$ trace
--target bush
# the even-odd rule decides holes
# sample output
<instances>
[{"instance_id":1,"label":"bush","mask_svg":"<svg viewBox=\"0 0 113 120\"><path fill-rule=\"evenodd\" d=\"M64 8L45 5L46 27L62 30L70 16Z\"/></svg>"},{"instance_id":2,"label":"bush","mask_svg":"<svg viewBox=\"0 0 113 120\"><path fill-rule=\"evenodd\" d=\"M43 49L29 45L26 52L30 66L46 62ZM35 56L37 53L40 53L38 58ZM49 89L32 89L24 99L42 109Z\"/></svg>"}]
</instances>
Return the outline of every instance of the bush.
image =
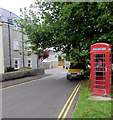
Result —
<instances>
[{"instance_id":1,"label":"bush","mask_svg":"<svg viewBox=\"0 0 113 120\"><path fill-rule=\"evenodd\" d=\"M28 69L32 69L32 67L24 67L22 68Z\"/></svg>"},{"instance_id":2,"label":"bush","mask_svg":"<svg viewBox=\"0 0 113 120\"><path fill-rule=\"evenodd\" d=\"M84 70L86 71L84 72L86 76L90 76L90 69L86 69L88 70Z\"/></svg>"},{"instance_id":3,"label":"bush","mask_svg":"<svg viewBox=\"0 0 113 120\"><path fill-rule=\"evenodd\" d=\"M32 67L23 67L18 70L22 71L20 70L32 69Z\"/></svg>"},{"instance_id":4,"label":"bush","mask_svg":"<svg viewBox=\"0 0 113 120\"><path fill-rule=\"evenodd\" d=\"M18 71L16 70L12 67L6 67L4 72L6 73L7 72Z\"/></svg>"}]
</instances>

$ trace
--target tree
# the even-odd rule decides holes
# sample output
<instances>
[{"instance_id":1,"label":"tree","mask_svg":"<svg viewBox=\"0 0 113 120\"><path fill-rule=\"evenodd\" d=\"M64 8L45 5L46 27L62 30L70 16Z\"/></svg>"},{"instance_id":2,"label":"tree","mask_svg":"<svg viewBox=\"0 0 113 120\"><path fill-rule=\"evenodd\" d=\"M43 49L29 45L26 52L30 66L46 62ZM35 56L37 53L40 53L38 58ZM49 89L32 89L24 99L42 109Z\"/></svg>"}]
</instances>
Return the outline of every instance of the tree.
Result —
<instances>
[{"instance_id":1,"label":"tree","mask_svg":"<svg viewBox=\"0 0 113 120\"><path fill-rule=\"evenodd\" d=\"M42 52L43 53L39 55L39 59L42 61L47 58L49 57L49 52L50 51L46 50Z\"/></svg>"},{"instance_id":2,"label":"tree","mask_svg":"<svg viewBox=\"0 0 113 120\"><path fill-rule=\"evenodd\" d=\"M25 11L21 11L22 15L22 17L18 23L25 28L25 34L27 34L31 43L34 44L36 49L39 48L45 49L53 46L56 51L61 51L66 54L70 60L76 60L81 61L85 63L89 63L89 51L90 45L95 44L93 43L103 42L108 43L112 45L113 43L113 11L112 6L113 8L113 2L107 3L108 2L102 3L94 2L85 2L81 3L75 2L52 2L54 3L48 2L34 2L36 3L29 8L31 8L29 12L25 9L23 10ZM38 9L38 12L35 11Z\"/></svg>"}]
</instances>

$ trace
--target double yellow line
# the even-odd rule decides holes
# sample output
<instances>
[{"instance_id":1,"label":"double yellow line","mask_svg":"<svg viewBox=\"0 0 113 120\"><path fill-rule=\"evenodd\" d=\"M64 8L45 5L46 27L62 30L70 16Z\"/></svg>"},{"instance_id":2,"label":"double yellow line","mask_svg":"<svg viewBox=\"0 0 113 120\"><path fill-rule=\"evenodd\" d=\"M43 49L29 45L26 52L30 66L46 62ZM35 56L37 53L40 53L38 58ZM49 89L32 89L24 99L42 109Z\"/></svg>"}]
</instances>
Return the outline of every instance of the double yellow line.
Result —
<instances>
[{"instance_id":1,"label":"double yellow line","mask_svg":"<svg viewBox=\"0 0 113 120\"><path fill-rule=\"evenodd\" d=\"M80 87L81 87L81 82L79 82L77 86L75 88L72 93L63 107L59 115L58 116L57 120L60 120L62 117L62 119L66 118L67 115L74 100L74 99L76 96Z\"/></svg>"}]
</instances>

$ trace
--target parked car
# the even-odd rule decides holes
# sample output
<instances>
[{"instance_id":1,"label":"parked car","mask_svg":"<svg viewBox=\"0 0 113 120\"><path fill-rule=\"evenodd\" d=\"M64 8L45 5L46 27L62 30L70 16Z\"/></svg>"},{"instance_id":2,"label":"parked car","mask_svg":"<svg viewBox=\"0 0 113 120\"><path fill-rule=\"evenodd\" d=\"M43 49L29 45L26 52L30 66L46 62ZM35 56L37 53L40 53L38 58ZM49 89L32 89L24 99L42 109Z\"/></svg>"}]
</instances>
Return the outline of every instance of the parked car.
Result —
<instances>
[{"instance_id":1,"label":"parked car","mask_svg":"<svg viewBox=\"0 0 113 120\"><path fill-rule=\"evenodd\" d=\"M85 72L84 74L85 68L85 67L83 63L79 62L70 62L69 68L68 69L67 78L68 80L72 80L74 78L84 78L85 76Z\"/></svg>"}]
</instances>

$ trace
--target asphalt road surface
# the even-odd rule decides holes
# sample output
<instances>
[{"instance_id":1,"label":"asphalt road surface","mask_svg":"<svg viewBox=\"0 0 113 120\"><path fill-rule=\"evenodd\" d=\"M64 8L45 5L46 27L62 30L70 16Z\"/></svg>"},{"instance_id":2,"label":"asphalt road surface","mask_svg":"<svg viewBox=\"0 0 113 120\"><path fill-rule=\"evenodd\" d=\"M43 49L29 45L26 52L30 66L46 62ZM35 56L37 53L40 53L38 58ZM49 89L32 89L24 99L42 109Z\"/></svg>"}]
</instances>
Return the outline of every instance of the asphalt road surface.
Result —
<instances>
[{"instance_id":1,"label":"asphalt road surface","mask_svg":"<svg viewBox=\"0 0 113 120\"><path fill-rule=\"evenodd\" d=\"M57 68L46 70L46 74L50 74L52 75L39 79L35 80L35 81L24 84L19 85L2 90L2 118L57 118L62 108L66 102L73 90L76 86L80 80L76 80L72 81L67 80L66 77L67 70L61 67L57 67ZM72 116L72 112L73 106L72 109L70 109L69 115L67 115L68 118ZM75 99L75 103L77 102Z\"/></svg>"}]
</instances>

